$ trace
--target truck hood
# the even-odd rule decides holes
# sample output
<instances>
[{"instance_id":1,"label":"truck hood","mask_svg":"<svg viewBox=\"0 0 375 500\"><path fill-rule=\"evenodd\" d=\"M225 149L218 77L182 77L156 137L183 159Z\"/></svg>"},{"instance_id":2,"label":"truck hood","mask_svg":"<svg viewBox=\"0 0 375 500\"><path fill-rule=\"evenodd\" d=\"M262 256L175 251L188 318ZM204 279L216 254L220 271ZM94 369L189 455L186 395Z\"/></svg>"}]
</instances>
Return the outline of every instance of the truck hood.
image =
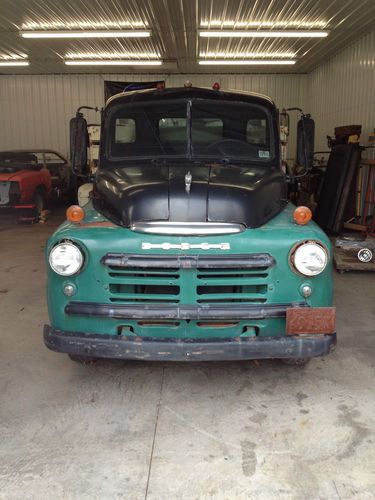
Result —
<instances>
[{"instance_id":1,"label":"truck hood","mask_svg":"<svg viewBox=\"0 0 375 500\"><path fill-rule=\"evenodd\" d=\"M282 210L286 203L286 187L284 177L280 169L274 166L210 163L186 161L177 163L146 163L101 169L97 175L94 191L95 195L94 204L96 209L118 224L128 227L137 222L158 221L183 222L222 222L242 224L247 227L257 227L268 221ZM189 190L189 178L191 181Z\"/></svg>"}]
</instances>

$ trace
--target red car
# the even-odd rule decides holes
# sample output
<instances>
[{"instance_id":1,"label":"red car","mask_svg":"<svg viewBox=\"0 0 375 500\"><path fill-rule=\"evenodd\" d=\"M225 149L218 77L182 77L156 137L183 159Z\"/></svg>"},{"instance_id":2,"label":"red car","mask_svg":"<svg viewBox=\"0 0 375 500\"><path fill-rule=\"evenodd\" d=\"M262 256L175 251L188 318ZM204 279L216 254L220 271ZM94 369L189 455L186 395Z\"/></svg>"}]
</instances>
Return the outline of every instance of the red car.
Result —
<instances>
[{"instance_id":1,"label":"red car","mask_svg":"<svg viewBox=\"0 0 375 500\"><path fill-rule=\"evenodd\" d=\"M45 207L46 203L53 195L68 194L71 186L71 168L67 161L60 155L54 151L44 150L36 150L32 151L14 151L0 152L0 209L18 209L31 211L33 216L38 217Z\"/></svg>"}]
</instances>

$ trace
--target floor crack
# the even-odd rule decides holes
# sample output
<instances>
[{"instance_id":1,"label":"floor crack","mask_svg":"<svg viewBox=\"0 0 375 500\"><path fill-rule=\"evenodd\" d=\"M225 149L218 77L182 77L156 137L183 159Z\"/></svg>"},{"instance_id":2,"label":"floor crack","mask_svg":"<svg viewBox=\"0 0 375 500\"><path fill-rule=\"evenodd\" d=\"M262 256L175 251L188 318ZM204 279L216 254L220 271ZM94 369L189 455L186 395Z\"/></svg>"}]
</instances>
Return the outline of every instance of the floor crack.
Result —
<instances>
[{"instance_id":1,"label":"floor crack","mask_svg":"<svg viewBox=\"0 0 375 500\"><path fill-rule=\"evenodd\" d=\"M145 493L145 500L147 499L149 487L152 465L155 442L157 430L158 422L159 415L161 403L164 380L165 368L163 367L162 371L162 375L160 389L159 398L157 406L157 409L155 422L153 438L150 456L148 474Z\"/></svg>"}]
</instances>

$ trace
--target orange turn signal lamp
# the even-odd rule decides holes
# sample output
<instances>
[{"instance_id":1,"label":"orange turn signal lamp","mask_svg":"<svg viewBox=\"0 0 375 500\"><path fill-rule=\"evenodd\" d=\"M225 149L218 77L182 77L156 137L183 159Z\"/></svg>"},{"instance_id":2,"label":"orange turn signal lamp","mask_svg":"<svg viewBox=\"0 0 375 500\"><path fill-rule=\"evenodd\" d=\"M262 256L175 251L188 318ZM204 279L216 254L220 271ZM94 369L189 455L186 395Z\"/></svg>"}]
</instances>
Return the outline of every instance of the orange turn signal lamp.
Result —
<instances>
[{"instance_id":1,"label":"orange turn signal lamp","mask_svg":"<svg viewBox=\"0 0 375 500\"><path fill-rule=\"evenodd\" d=\"M312 213L310 209L308 207L304 206L300 206L295 209L295 210L293 214L293 217L296 223L300 225L305 225L310 221L312 217Z\"/></svg>"},{"instance_id":2,"label":"orange turn signal lamp","mask_svg":"<svg viewBox=\"0 0 375 500\"><path fill-rule=\"evenodd\" d=\"M84 219L85 215L84 211L80 206L76 205L72 205L67 209L66 214L67 219L71 222L76 224L80 222Z\"/></svg>"}]
</instances>

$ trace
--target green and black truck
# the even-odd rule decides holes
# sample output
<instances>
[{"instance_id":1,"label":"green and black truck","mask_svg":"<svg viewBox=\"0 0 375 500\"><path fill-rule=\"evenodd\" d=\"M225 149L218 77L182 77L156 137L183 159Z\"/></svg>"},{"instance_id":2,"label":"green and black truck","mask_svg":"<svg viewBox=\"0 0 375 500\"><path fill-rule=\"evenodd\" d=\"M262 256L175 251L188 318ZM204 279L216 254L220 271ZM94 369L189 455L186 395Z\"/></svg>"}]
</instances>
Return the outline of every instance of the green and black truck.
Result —
<instances>
[{"instance_id":1,"label":"green and black truck","mask_svg":"<svg viewBox=\"0 0 375 500\"><path fill-rule=\"evenodd\" d=\"M311 220L311 211L305 207L296 207L288 201L288 177L282 169L279 114L273 100L259 94L190 87L143 90L123 93L110 98L102 112L99 167L95 175L90 201L83 207L69 207L66 220L47 241L49 325L44 326L44 342L51 350L69 354L73 360L85 362L100 358L185 361L275 359L303 365L308 359L329 354L336 345L335 310L332 306L332 253L328 236ZM85 148L85 140L76 140L76 148Z\"/></svg>"}]
</instances>

